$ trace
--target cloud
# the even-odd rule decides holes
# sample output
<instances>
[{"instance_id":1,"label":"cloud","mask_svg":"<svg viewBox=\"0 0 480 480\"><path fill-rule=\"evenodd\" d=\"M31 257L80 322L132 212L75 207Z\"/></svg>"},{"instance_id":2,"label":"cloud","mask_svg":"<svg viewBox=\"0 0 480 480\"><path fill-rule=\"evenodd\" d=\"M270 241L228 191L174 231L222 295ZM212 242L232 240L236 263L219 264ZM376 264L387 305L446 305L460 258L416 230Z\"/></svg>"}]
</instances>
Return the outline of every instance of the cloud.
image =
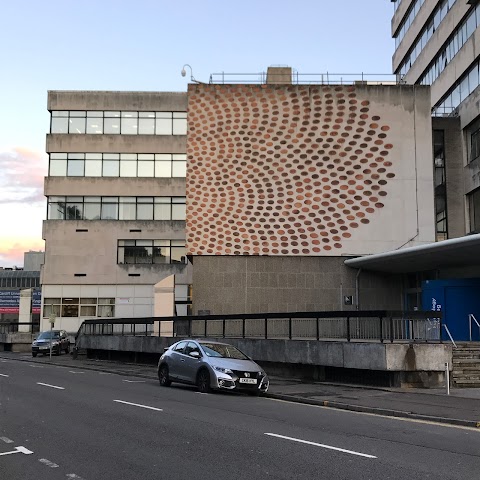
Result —
<instances>
[{"instance_id":1,"label":"cloud","mask_svg":"<svg viewBox=\"0 0 480 480\"><path fill-rule=\"evenodd\" d=\"M16 204L20 203L35 204L46 201L43 192L43 188L44 176L46 175L48 162L44 155L22 148L16 148L7 152L0 152L0 203L5 204Z\"/></svg>"},{"instance_id":2,"label":"cloud","mask_svg":"<svg viewBox=\"0 0 480 480\"><path fill-rule=\"evenodd\" d=\"M0 266L8 267L19 266L17 267L23 266L24 260L24 253L30 251L45 251L44 241L42 239L32 238L28 238L17 241L13 241L10 239L0 240Z\"/></svg>"}]
</instances>

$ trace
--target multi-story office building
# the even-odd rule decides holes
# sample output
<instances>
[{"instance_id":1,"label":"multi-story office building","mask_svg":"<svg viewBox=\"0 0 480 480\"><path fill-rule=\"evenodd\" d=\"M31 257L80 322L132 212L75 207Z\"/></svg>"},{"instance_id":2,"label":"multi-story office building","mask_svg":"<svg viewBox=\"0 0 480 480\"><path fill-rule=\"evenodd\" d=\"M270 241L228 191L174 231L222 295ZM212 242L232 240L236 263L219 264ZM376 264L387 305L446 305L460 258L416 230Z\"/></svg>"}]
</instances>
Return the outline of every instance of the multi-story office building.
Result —
<instances>
[{"instance_id":1,"label":"multi-story office building","mask_svg":"<svg viewBox=\"0 0 480 480\"><path fill-rule=\"evenodd\" d=\"M454 238L470 233L480 232L480 77L480 4L478 0L394 0L394 13L392 21L392 34L395 39L396 48L393 57L393 70L406 84L431 85L431 99L434 135L434 154L437 239Z\"/></svg>"},{"instance_id":2,"label":"multi-story office building","mask_svg":"<svg viewBox=\"0 0 480 480\"><path fill-rule=\"evenodd\" d=\"M143 317L157 315L187 314L190 296L191 268L186 258L185 241L186 108L186 93L50 91L48 95L48 109L52 116L46 147L49 158L48 176L45 180L45 192L48 202L47 218L43 227L43 237L46 241L45 262L42 271L42 328L47 327L50 315L56 316L55 326L74 332L84 318L101 317Z\"/></svg>"}]
</instances>

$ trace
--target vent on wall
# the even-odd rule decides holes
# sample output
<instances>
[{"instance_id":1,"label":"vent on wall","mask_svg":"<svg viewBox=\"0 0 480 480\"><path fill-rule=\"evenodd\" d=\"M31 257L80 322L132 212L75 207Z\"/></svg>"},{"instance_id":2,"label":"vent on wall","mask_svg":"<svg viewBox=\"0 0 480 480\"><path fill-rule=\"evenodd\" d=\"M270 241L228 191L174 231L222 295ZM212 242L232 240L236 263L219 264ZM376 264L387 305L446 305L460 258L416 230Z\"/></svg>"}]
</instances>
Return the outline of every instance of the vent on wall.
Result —
<instances>
[{"instance_id":1,"label":"vent on wall","mask_svg":"<svg viewBox=\"0 0 480 480\"><path fill-rule=\"evenodd\" d=\"M76 229L76 232L88 232L88 229Z\"/></svg>"},{"instance_id":2,"label":"vent on wall","mask_svg":"<svg viewBox=\"0 0 480 480\"><path fill-rule=\"evenodd\" d=\"M88 275L84 273L75 273L74 276L77 277L85 277Z\"/></svg>"},{"instance_id":3,"label":"vent on wall","mask_svg":"<svg viewBox=\"0 0 480 480\"><path fill-rule=\"evenodd\" d=\"M142 231L141 229L130 229L130 232L133 232L138 233Z\"/></svg>"},{"instance_id":4,"label":"vent on wall","mask_svg":"<svg viewBox=\"0 0 480 480\"><path fill-rule=\"evenodd\" d=\"M127 275L129 276L134 277L138 277L141 275L137 273L131 273L129 274Z\"/></svg>"}]
</instances>

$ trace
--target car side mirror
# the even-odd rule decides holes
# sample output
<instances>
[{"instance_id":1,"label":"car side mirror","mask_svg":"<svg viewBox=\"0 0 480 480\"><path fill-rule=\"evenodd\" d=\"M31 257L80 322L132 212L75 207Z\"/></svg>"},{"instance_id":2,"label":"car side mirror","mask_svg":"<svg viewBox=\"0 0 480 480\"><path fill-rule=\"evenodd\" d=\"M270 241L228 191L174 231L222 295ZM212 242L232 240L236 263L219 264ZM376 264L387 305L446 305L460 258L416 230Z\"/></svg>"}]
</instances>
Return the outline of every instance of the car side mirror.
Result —
<instances>
[{"instance_id":1,"label":"car side mirror","mask_svg":"<svg viewBox=\"0 0 480 480\"><path fill-rule=\"evenodd\" d=\"M201 355L200 354L198 351L191 351L189 355L194 358L200 358Z\"/></svg>"}]
</instances>

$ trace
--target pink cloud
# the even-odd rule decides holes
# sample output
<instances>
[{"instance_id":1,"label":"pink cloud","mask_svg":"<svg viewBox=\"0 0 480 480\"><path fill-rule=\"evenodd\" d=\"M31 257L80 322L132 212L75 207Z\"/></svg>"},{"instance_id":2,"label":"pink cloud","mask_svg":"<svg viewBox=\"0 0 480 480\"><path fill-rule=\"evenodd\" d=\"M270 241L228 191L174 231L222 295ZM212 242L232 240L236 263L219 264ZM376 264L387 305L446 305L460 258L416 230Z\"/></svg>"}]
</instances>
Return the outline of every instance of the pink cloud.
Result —
<instances>
[{"instance_id":1,"label":"pink cloud","mask_svg":"<svg viewBox=\"0 0 480 480\"><path fill-rule=\"evenodd\" d=\"M7 204L12 203L23 203L34 204L45 201L43 194L43 188L44 176L46 175L48 162L45 156L35 152L19 147L7 152L0 152L0 203Z\"/></svg>"},{"instance_id":2,"label":"pink cloud","mask_svg":"<svg viewBox=\"0 0 480 480\"><path fill-rule=\"evenodd\" d=\"M24 253L30 251L45 251L44 241L41 239L25 239L20 242L14 243L10 243L7 241L0 241L0 265L6 267L12 267L16 266L19 267L23 266L24 260Z\"/></svg>"}]
</instances>

